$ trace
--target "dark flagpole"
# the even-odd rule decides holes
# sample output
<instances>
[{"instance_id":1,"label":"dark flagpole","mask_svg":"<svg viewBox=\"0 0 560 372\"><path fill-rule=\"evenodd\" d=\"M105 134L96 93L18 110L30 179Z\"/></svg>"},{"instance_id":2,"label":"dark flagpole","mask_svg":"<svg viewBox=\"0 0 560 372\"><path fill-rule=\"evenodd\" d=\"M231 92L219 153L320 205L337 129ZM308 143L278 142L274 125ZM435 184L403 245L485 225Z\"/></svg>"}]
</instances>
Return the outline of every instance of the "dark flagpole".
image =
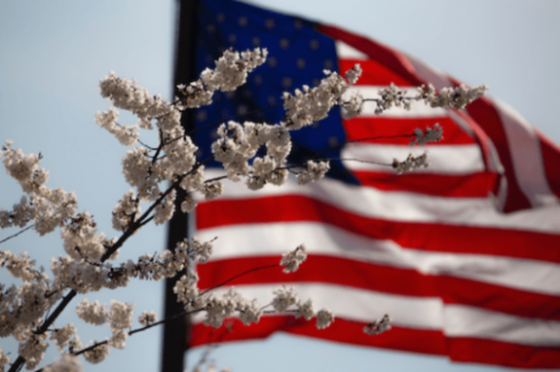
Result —
<instances>
[{"instance_id":1,"label":"dark flagpole","mask_svg":"<svg viewBox=\"0 0 560 372\"><path fill-rule=\"evenodd\" d=\"M181 83L186 84L196 79L196 37L195 33L196 27L196 0L176 0L176 18L175 49L173 89L174 97L176 86ZM161 367L161 372L184 372L184 354L189 348L188 342L191 328L189 317L181 317L169 322L165 323L163 329L163 345ZM180 205L186 195L183 190L178 190L177 195L174 215L168 225L167 249L173 250L178 242L191 236L188 225L188 215L181 212ZM177 302L173 289L176 281L185 273L181 272L176 277L167 279L165 283L164 318L168 318L183 311L182 305ZM190 131L194 126L194 110L187 110L182 117L182 124L186 131Z\"/></svg>"}]
</instances>

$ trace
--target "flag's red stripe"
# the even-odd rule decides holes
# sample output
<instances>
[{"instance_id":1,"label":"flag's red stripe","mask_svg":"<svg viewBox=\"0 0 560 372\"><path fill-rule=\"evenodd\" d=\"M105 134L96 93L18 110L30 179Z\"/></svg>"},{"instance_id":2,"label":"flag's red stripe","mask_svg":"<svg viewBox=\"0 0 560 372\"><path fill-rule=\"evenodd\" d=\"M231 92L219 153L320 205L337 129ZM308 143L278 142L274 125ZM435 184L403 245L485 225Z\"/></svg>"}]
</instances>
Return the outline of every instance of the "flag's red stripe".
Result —
<instances>
[{"instance_id":1,"label":"flag's red stripe","mask_svg":"<svg viewBox=\"0 0 560 372\"><path fill-rule=\"evenodd\" d=\"M343 74L352 68L357 64L359 64L363 72L355 85L366 85L389 86L393 83L399 87L408 87L412 86L409 82L380 63L371 59L366 60L348 59L339 59L339 70L341 74Z\"/></svg>"},{"instance_id":2,"label":"flag's red stripe","mask_svg":"<svg viewBox=\"0 0 560 372\"><path fill-rule=\"evenodd\" d=\"M278 331L331 341L357 345L437 355L447 355L451 360L464 362L494 364L507 366L515 368L560 368L560 348L535 347L490 340L466 338L448 338L440 331L395 327L389 331L377 336L369 336L362 332L363 326L339 319L326 329L320 330L316 329L314 321L307 322L302 319L295 319L290 316L265 316L258 323L245 326L237 319L227 319L225 325L218 329L205 326L201 323L193 324L190 343L192 347L213 343L266 338Z\"/></svg>"},{"instance_id":3,"label":"flag's red stripe","mask_svg":"<svg viewBox=\"0 0 560 372\"><path fill-rule=\"evenodd\" d=\"M443 129L443 138L441 141L427 144L430 146L475 144L476 142L470 135L463 130L449 117L429 118L403 118L381 117L360 117L349 120L343 120L343 124L348 141L353 141L365 138L378 137L392 137L398 135L406 135L413 134L416 128L424 130L428 127L432 128L438 123ZM363 141L364 143L385 144L409 145L411 139L407 137L402 137L398 138L382 138Z\"/></svg>"},{"instance_id":4,"label":"flag's red stripe","mask_svg":"<svg viewBox=\"0 0 560 372\"><path fill-rule=\"evenodd\" d=\"M339 257L309 254L307 259L296 272L285 274L282 267L273 268L251 272L227 283L228 286L234 285L304 283L327 283L404 296L441 298L444 304L460 304L525 317L553 320L560 320L560 297L530 292L463 278L441 275L428 275L409 268L397 267ZM198 265L197 269L200 279L198 284L201 289L212 288L239 274L255 268L279 263L280 256L247 257L218 260Z\"/></svg>"},{"instance_id":5,"label":"flag's red stripe","mask_svg":"<svg viewBox=\"0 0 560 372\"><path fill-rule=\"evenodd\" d=\"M479 227L460 225L447 225L443 223L426 223L384 220L357 215L319 200L299 195L283 195L249 199L219 199L201 203L197 209L197 229L204 229L221 226L258 223L314 221L328 224L356 234L375 239L391 240L404 248L411 248L439 252L468 253L523 258L555 262L560 262L560 236L551 234L509 229ZM546 249L535 249L535 247L546 247Z\"/></svg>"},{"instance_id":6,"label":"flag's red stripe","mask_svg":"<svg viewBox=\"0 0 560 372\"><path fill-rule=\"evenodd\" d=\"M512 159L510 155L511 148L506 136L504 128L498 113L489 98L483 97L466 106L469 114L484 131L492 141L495 147L505 171L505 175L508 181L507 190L507 198L504 207L504 212L512 212L518 210L531 208L531 203L520 188L517 181Z\"/></svg>"},{"instance_id":7,"label":"flag's red stripe","mask_svg":"<svg viewBox=\"0 0 560 372\"><path fill-rule=\"evenodd\" d=\"M559 169L560 161L560 147L553 142L541 133L537 131L543 162L546 179L551 190L559 199L560 197L560 173Z\"/></svg>"},{"instance_id":8,"label":"flag's red stripe","mask_svg":"<svg viewBox=\"0 0 560 372\"><path fill-rule=\"evenodd\" d=\"M398 175L394 173L366 171L352 170L352 173L362 186L367 186L386 191L403 191L419 193L438 196L457 197L486 197L493 189L497 176L495 173L485 172L476 173L469 175L448 175L417 173Z\"/></svg>"},{"instance_id":9,"label":"flag's red stripe","mask_svg":"<svg viewBox=\"0 0 560 372\"><path fill-rule=\"evenodd\" d=\"M454 361L459 362L474 362L488 364L492 364L516 368L521 368L534 369L541 368L545 369L560 368L560 348L556 347L537 347L515 344L492 340L473 338L449 338L447 342L447 347L449 358Z\"/></svg>"},{"instance_id":10,"label":"flag's red stripe","mask_svg":"<svg viewBox=\"0 0 560 372\"><path fill-rule=\"evenodd\" d=\"M351 46L367 55L371 58L395 73L396 75L401 76L403 80L409 82L410 85L419 86L423 84L423 82L418 75L409 60L402 54L382 44L361 36L353 34L347 31L334 26L318 25L317 30L337 40L339 40Z\"/></svg>"}]
</instances>

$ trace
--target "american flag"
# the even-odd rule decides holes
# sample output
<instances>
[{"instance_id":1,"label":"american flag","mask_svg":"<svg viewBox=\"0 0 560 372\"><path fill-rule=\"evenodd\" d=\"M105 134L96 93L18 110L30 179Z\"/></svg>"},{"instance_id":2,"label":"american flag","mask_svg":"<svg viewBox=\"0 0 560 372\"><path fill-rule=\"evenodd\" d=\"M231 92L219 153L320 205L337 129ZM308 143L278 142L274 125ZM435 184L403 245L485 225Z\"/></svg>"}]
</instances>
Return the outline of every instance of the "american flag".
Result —
<instances>
[{"instance_id":1,"label":"american flag","mask_svg":"<svg viewBox=\"0 0 560 372\"><path fill-rule=\"evenodd\" d=\"M318 331L313 324L288 316L266 316L248 328L233 319L227 328L216 330L195 322L190 345L268 337L278 331L339 342L445 356L454 361L493 364L521 368L560 368L560 208L558 204L560 193L560 148L531 126L505 103L484 97L461 111L430 108L419 102L409 111L395 109L374 116L374 106L365 106L362 116L344 121L338 108L316 125L293 133L294 146L290 160L295 164L337 144L346 144L323 154L331 158L358 159L384 163L429 151L430 168L398 177L392 169L350 160L333 162L326 179L303 187L293 180L281 187L269 186L258 192L248 190L243 183L226 183L222 197L199 204L196 213L197 236L209 240L217 236L213 261L199 266L200 288L210 288L248 269L279 262L279 255L304 243L310 257L296 273L284 274L280 268L258 271L227 283L246 296L269 304L274 287L293 286L302 299L312 298L318 307L326 306L340 318L329 328ZM461 82L377 41L334 27L228 0L204 0L199 3L197 22L197 62L199 71L210 65L229 47L239 50L261 47L269 49L268 64L257 69L242 88L232 94L216 94L213 105L196 111L197 140L201 160L209 156L215 128L207 125L240 115L239 121L278 123L283 117L281 92L319 83L325 68L343 73L358 62L365 71L353 90L374 98L379 90L393 83L407 91L431 82L438 90ZM411 133L417 128L433 127L437 122L444 129L444 140L424 147L408 147L409 140L393 136ZM386 314L391 316L393 329L376 337L365 335L356 321L367 323ZM210 174L221 175L216 163ZM349 142L373 137L378 140Z\"/></svg>"}]
</instances>

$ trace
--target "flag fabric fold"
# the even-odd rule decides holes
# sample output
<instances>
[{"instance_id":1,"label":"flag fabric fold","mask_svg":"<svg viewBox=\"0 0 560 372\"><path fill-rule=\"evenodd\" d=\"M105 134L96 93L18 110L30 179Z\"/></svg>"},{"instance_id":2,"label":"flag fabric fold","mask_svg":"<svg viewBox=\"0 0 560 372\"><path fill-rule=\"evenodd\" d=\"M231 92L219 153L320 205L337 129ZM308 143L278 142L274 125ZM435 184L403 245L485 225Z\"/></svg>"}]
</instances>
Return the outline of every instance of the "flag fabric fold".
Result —
<instances>
[{"instance_id":1,"label":"flag fabric fold","mask_svg":"<svg viewBox=\"0 0 560 372\"><path fill-rule=\"evenodd\" d=\"M264 316L258 324L244 326L234 319L221 329L206 327L196 318L190 345L268 337L277 331L345 343L445 356L454 361L493 364L518 368L560 368L560 181L557 170L560 165L560 148L530 125L506 104L484 96L462 111L430 108L421 103L413 104L411 110L394 109L375 116L375 105L365 105L362 115L345 121L337 107L323 121L294 133L291 162L299 162L338 144L346 144L326 152L324 157L388 162L429 151L431 167L399 176L390 168L347 160L331 162L331 170L322 181L300 187L294 178L281 187L269 185L254 193L242 183L226 182L222 197L200 203L196 212L197 235L205 240L216 237L214 259L198 268L201 288L210 288L250 268L278 263L280 255L304 243L310 257L296 273L284 274L280 267L258 271L232 281L218 291L234 285L242 294L269 304L274 287L293 286L302 299L313 298L317 308L326 306L339 317L329 329L317 330L312 323L288 316ZM197 65L200 72L230 47L239 50L261 47L269 50L268 62L250 74L247 83L234 93L216 93L213 105L197 110L195 139L202 159L209 157L214 128L207 125L241 115L239 121L278 123L283 119L282 92L318 84L325 68L342 74L359 62L364 72L352 90L372 98L392 83L408 91L430 83L438 89L460 85L459 81L375 40L337 28L227 0L201 0L197 17ZM444 129L444 140L421 147L409 147L409 139L393 137L438 124ZM364 334L358 322L370 322L390 313L394 329L374 337ZM223 175L214 162L208 171L215 176ZM370 137L383 137L378 140L348 142Z\"/></svg>"}]
</instances>

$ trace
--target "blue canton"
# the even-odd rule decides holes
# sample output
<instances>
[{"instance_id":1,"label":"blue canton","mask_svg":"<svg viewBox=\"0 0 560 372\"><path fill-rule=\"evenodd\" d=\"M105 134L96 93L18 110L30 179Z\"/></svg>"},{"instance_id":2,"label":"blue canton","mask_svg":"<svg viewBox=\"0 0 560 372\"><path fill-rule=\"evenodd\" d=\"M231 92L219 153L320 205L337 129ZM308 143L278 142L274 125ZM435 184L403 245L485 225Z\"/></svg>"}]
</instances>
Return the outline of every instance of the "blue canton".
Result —
<instances>
[{"instance_id":1,"label":"blue canton","mask_svg":"<svg viewBox=\"0 0 560 372\"><path fill-rule=\"evenodd\" d=\"M268 61L249 75L247 83L234 92L215 92L212 105L198 109L196 113L196 128L201 128L211 123L219 123L232 117L249 113L259 109L274 106L246 116L240 117L238 121L250 121L261 123L277 124L283 119L285 112L282 106L281 96L284 91L293 92L304 85L315 86L324 76L323 69L338 71L337 57L334 40L315 30L315 24L304 19L272 12L243 3L227 0L202 0L198 8L197 47L197 68L198 74L207 67L213 68L215 60L221 56L224 50L231 48L239 52L258 47L268 49ZM346 141L339 107L330 112L329 117L301 130L291 132L293 147L289 160L292 165L309 159L314 155ZM196 132L195 141L200 148L198 156L201 160L211 155L210 145L215 139L216 125ZM342 165L340 161L331 162L331 169L327 176L349 183L358 184L356 180ZM321 157L340 158L340 147L322 154ZM207 166L219 166L215 161Z\"/></svg>"}]
</instances>

